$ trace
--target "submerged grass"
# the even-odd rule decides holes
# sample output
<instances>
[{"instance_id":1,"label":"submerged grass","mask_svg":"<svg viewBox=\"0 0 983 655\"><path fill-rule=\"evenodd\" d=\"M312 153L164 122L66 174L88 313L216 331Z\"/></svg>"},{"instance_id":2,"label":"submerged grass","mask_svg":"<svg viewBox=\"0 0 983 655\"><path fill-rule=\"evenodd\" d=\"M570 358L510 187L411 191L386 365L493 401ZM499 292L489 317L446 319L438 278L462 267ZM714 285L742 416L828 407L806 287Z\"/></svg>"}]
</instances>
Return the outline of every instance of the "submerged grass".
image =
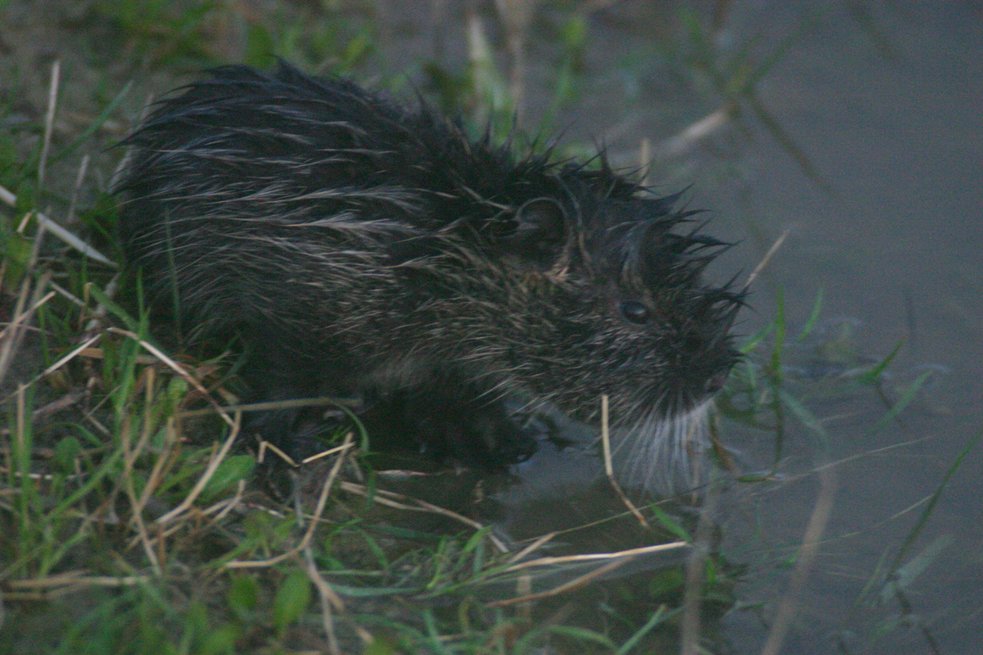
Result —
<instances>
[{"instance_id":1,"label":"submerged grass","mask_svg":"<svg viewBox=\"0 0 983 655\"><path fill-rule=\"evenodd\" d=\"M205 360L162 343L141 303L117 301L118 289L130 283L115 270L114 203L106 194L108 161L96 180L88 173L88 155L71 168L81 151L110 159L94 143L122 113L129 85L96 108L93 120L56 139L58 81L54 73L46 120L23 123L8 102L1 110L0 150L0 191L10 211L0 212L2 303L0 307L0 396L6 424L0 431L0 653L229 653L260 652L471 653L660 652L682 640L691 653L710 637L699 620L733 604L731 567L709 549L711 522L696 524L670 505L648 502L605 520L626 525L646 545L621 551L551 555L561 536L553 532L516 544L459 510L387 488L393 480L365 463L365 434L331 434L325 457L293 482L300 491L283 503L259 482L266 466L236 446L243 411L229 385L230 356ZM367 63L378 50L372 2L345 13L338 3L326 2L313 22L307 4L286 5L269 16L258 16L247 3L95 0L84 18L95 32L108 29L146 69L179 71L221 61L215 35L239 43L238 58L262 66L274 52L317 70L346 71ZM435 59L420 68L438 102L510 133L513 116L527 122L524 84L530 21L517 3L499 3L499 14L466 16L468 66L453 68ZM792 417L824 439L823 421L810 413L807 400L786 385L789 330L781 303L775 320L745 342L748 355L721 401L722 411L776 440L770 479L783 462L784 425ZM708 70L726 117L712 129L738 118L733 108L746 101L761 114L752 88L791 44L783 41L761 65L753 65L750 46L724 60L695 14L681 12L682 45L670 54L696 76ZM545 3L556 22L558 72L543 125L577 95L592 3ZM690 552L688 572L682 565L647 567L643 583L624 573L645 556ZM877 383L891 357L843 376L837 390ZM488 44L487 23L496 21L510 52L511 70L500 68L501 55ZM671 141L673 157L709 136L704 125ZM893 420L920 388L921 378L886 413L876 429ZM821 295L797 340L810 334L821 314ZM907 542L888 569L896 578L911 547ZM802 154L790 146L789 151L808 173Z\"/></svg>"}]
</instances>

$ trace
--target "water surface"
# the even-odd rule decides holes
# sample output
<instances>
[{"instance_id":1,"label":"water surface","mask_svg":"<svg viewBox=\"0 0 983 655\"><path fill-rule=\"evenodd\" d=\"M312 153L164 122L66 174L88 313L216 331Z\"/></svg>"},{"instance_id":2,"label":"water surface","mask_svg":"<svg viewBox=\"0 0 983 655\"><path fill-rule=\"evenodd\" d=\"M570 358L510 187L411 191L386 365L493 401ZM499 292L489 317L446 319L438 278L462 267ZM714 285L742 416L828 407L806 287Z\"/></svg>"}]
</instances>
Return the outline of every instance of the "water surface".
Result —
<instances>
[{"instance_id":1,"label":"water surface","mask_svg":"<svg viewBox=\"0 0 983 655\"><path fill-rule=\"evenodd\" d=\"M759 58L788 35L803 32L756 89L761 103L805 157L812 171L805 170L762 120L746 107L738 126L723 130L683 157L655 163L652 178L670 190L694 182L691 202L713 209L716 233L743 241L718 267L720 276L737 266L750 270L777 236L789 229L789 238L758 282L741 329L751 333L772 319L781 292L791 332L805 323L818 293L823 292L822 318L812 337L788 352L790 391L820 420L821 431L789 417L777 471L784 480L727 486L719 511L720 551L729 562L747 567L735 592L738 601L706 633L716 634L714 651L756 652L764 643L820 487L816 470L834 462L833 511L782 653L983 653L983 451L978 444L946 482L961 453L983 429L983 205L980 164L983 153L983 39L980 11L969 3L829 3L821 13L809 2L737 2L715 43L726 50L759 36ZM597 17L589 62L595 88L568 117L573 135L599 134L626 164L645 137L658 144L691 121L717 109L710 94L672 88L653 41L666 35L658 14L625 3L624 13ZM574 496L576 474L543 459L527 466L526 489L514 493L510 527L517 530L555 529L564 515L573 523L600 508L613 509L603 487ZM775 435L725 421L721 435L744 467L767 469L772 463ZM848 365L884 358L900 343L901 348L880 389L862 387L848 393L826 394ZM931 372L921 392L899 417L874 427L920 373ZM555 504L577 497L547 521L536 493ZM600 530L598 550L619 541ZM884 585L884 570L896 570L896 586ZM845 348L841 368L829 344Z\"/></svg>"}]
</instances>

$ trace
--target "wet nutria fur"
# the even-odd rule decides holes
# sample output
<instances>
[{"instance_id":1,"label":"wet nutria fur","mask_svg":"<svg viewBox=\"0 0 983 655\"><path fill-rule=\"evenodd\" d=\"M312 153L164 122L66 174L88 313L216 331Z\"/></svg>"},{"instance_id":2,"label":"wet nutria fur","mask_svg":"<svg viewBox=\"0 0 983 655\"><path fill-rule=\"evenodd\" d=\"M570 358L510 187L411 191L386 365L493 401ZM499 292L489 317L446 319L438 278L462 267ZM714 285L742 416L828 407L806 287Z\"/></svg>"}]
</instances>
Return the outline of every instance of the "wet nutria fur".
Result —
<instances>
[{"instance_id":1,"label":"wet nutria fur","mask_svg":"<svg viewBox=\"0 0 983 655\"><path fill-rule=\"evenodd\" d=\"M271 74L240 66L224 67L163 101L128 140L131 159L115 190L124 196L121 224L125 252L159 305L174 309L201 339L240 339L249 355L243 374L255 400L335 394L358 396L417 420L417 439L438 456L494 467L522 459L532 445L508 420L502 399L553 404L575 418L597 424L602 393L609 396L613 429L633 439L656 467L676 467L687 420L720 386L737 357L727 333L741 294L701 283L701 272L721 243L686 226L690 214L609 169L601 156L598 165L552 161L548 155L517 154L484 138L470 139L459 124L423 106L406 108L341 78L314 79L285 64ZM250 429L287 448L303 441L302 414L279 411L256 419Z\"/></svg>"}]
</instances>

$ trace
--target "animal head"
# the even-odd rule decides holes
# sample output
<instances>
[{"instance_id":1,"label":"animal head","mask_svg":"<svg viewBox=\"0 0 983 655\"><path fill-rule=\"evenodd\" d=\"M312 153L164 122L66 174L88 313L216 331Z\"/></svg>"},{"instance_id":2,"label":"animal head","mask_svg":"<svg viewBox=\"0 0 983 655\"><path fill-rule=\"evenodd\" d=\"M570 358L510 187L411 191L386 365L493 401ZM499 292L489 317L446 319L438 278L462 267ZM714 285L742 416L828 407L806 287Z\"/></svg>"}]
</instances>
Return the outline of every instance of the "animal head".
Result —
<instances>
[{"instance_id":1,"label":"animal head","mask_svg":"<svg viewBox=\"0 0 983 655\"><path fill-rule=\"evenodd\" d=\"M506 349L495 354L504 360L496 365L537 398L550 400L567 413L585 420L597 419L601 394L610 397L612 422L621 426L648 424L687 413L718 391L738 357L728 333L744 297L729 284L718 288L703 282L703 269L728 245L700 232L701 224L694 222L695 212L674 209L679 196L659 198L603 167L599 172L570 167L559 171L552 193L519 202L510 217L511 226L493 244L500 251L491 259L503 262L494 278L503 302L494 304L490 321L497 325Z\"/></svg>"}]
</instances>

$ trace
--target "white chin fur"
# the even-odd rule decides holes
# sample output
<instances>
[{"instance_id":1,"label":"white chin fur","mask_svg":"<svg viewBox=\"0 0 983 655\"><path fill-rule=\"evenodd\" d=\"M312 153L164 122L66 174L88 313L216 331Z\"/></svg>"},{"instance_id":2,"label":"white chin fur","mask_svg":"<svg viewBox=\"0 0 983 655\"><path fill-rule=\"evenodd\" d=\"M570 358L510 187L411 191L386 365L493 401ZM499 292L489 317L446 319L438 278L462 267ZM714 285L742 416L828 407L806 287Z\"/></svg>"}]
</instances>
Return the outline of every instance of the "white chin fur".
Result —
<instances>
[{"instance_id":1,"label":"white chin fur","mask_svg":"<svg viewBox=\"0 0 983 655\"><path fill-rule=\"evenodd\" d=\"M685 413L669 417L650 415L634 425L611 430L613 465L619 482L627 488L648 494L671 495L685 492L698 486L705 480L708 463L705 454L710 445L708 417L713 401L708 399Z\"/></svg>"}]
</instances>

